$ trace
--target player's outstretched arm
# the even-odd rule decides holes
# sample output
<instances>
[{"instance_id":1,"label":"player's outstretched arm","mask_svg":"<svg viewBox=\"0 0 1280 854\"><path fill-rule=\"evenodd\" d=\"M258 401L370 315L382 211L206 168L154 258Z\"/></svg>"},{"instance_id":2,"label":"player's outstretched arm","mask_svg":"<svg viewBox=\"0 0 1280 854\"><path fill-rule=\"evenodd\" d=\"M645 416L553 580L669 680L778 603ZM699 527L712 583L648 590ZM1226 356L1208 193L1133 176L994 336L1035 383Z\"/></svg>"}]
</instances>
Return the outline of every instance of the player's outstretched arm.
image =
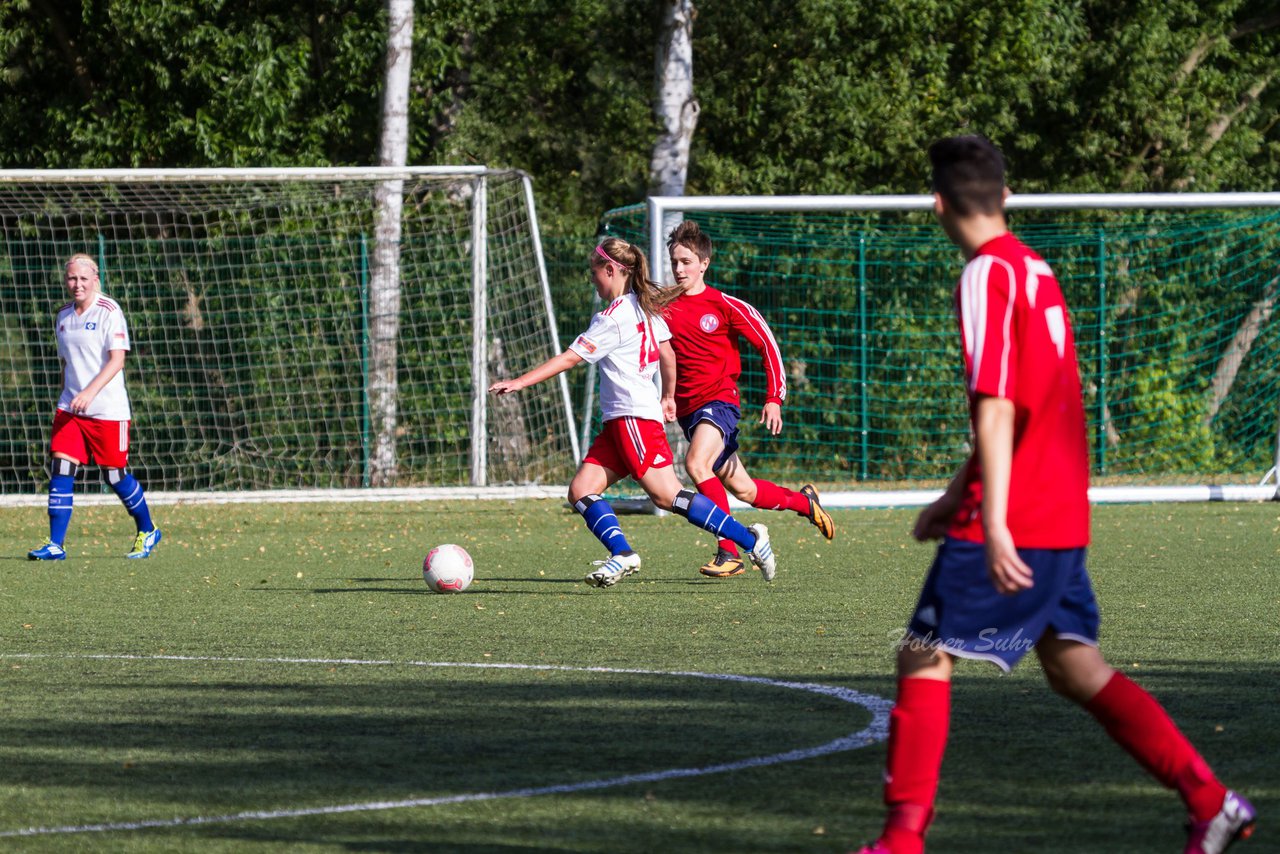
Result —
<instances>
[{"instance_id":1,"label":"player's outstretched arm","mask_svg":"<svg viewBox=\"0 0 1280 854\"><path fill-rule=\"evenodd\" d=\"M566 350L541 364L515 379L495 382L487 389L491 393L499 395L511 393L536 384L559 374L575 366L583 361L582 357L572 350Z\"/></svg>"}]
</instances>

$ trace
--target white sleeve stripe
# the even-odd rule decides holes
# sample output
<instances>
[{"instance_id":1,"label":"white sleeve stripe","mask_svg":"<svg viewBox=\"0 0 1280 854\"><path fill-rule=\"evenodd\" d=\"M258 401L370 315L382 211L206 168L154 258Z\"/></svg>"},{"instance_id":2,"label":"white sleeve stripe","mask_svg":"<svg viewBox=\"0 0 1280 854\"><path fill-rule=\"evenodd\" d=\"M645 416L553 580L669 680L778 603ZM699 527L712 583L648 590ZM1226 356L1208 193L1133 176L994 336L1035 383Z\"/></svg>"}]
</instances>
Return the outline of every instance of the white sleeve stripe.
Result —
<instances>
[{"instance_id":1,"label":"white sleeve stripe","mask_svg":"<svg viewBox=\"0 0 1280 854\"><path fill-rule=\"evenodd\" d=\"M786 395L786 384L780 349L767 323L759 312L754 307L742 300L723 294L726 303L733 309L756 331L765 343L765 351L766 369L772 368L772 371L777 378L779 397L785 401Z\"/></svg>"},{"instance_id":2,"label":"white sleeve stripe","mask_svg":"<svg viewBox=\"0 0 1280 854\"><path fill-rule=\"evenodd\" d=\"M968 381L970 391L974 391L976 379L980 372L982 362L985 325L986 274L989 268L989 256L980 256L965 267L962 273L958 303L960 310L963 342L971 365Z\"/></svg>"},{"instance_id":3,"label":"white sleeve stripe","mask_svg":"<svg viewBox=\"0 0 1280 854\"><path fill-rule=\"evenodd\" d=\"M969 381L969 391L974 391L982 369L990 308L988 296L992 264L999 262L1006 270L1009 283L1009 293L1004 315L1001 319L1002 347L998 355L1000 370L997 391L998 396L1004 396L1007 390L1013 313L1016 296L1016 280L1011 267L1001 259L984 255L976 257L965 269L961 278L960 309L964 342L972 365Z\"/></svg>"},{"instance_id":4,"label":"white sleeve stripe","mask_svg":"<svg viewBox=\"0 0 1280 854\"><path fill-rule=\"evenodd\" d=\"M1009 291L1003 321L1003 337L1004 345L1001 357L1001 369L999 387L1000 396L1006 396L1010 369L1012 333L1012 323L1016 296L1017 280L1011 266L1002 259L998 259L1006 269L1009 285Z\"/></svg>"}]
</instances>

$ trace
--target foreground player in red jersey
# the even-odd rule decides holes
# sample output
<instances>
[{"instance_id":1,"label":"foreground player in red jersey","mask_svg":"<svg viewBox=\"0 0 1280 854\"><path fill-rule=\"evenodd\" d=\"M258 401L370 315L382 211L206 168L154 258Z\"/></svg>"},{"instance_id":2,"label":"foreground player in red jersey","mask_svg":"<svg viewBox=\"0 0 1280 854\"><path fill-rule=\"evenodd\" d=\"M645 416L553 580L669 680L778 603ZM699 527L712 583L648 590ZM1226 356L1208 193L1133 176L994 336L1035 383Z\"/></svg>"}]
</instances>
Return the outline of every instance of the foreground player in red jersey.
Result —
<instances>
[{"instance_id":1,"label":"foreground player in red jersey","mask_svg":"<svg viewBox=\"0 0 1280 854\"><path fill-rule=\"evenodd\" d=\"M781 354L767 323L755 308L706 284L705 277L712 255L712 242L694 221L683 221L673 230L667 242L675 284L684 290L667 308L665 317L672 336L677 366L675 396L677 420L690 444L685 459L685 469L700 493L713 501L725 513L730 512L727 490L755 508L792 511L809 519L829 541L834 535L834 522L822 507L812 484L793 492L772 482L751 478L738 455L738 424L741 416L738 383L741 367L739 337L745 338L762 356L767 386L765 402L760 420L774 436L782 430L781 404L786 393ZM721 537L715 557L699 570L708 577L726 577L741 574L745 568L733 541Z\"/></svg>"},{"instance_id":2,"label":"foreground player in red jersey","mask_svg":"<svg viewBox=\"0 0 1280 854\"><path fill-rule=\"evenodd\" d=\"M1034 647L1051 689L1085 708L1127 752L1164 785L1178 791L1190 814L1186 854L1217 854L1252 832L1257 814L1245 798L1225 788L1154 697L1106 664L1098 648L1099 615L1084 561L1089 536L1088 457L1085 419L1072 330L1061 290L1048 264L1008 232L1004 212L1004 159L998 150L983 137L965 136L940 140L928 150L933 169L934 210L946 234L968 257L956 294L975 450L941 497L920 513L913 533L919 540L943 538L898 654L898 697L891 717L884 796L889 813L880 839L860 854L920 854L931 819L950 718L950 683L955 657L989 660L1007 671Z\"/></svg>"}]
</instances>

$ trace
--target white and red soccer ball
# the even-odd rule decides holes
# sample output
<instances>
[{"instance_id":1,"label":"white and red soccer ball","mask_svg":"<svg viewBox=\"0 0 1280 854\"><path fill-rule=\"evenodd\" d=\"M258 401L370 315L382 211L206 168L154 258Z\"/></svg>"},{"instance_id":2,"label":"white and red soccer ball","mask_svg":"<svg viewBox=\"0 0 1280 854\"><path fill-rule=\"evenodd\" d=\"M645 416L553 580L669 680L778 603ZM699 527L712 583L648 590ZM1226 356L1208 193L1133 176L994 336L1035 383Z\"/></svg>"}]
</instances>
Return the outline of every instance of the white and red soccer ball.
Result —
<instances>
[{"instance_id":1,"label":"white and red soccer ball","mask_svg":"<svg viewBox=\"0 0 1280 854\"><path fill-rule=\"evenodd\" d=\"M425 583L435 593L458 593L464 591L474 579L474 565L471 557L466 550L456 544L442 544L430 550L423 563L423 574Z\"/></svg>"}]
</instances>

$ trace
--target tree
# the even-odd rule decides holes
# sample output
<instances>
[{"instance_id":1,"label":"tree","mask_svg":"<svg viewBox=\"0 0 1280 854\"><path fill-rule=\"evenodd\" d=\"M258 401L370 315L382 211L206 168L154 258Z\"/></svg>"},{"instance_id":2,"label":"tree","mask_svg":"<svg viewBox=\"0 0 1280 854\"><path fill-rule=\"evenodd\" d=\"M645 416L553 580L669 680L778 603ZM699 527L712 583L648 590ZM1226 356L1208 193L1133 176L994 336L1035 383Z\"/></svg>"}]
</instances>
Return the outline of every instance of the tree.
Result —
<instances>
[{"instance_id":1,"label":"tree","mask_svg":"<svg viewBox=\"0 0 1280 854\"><path fill-rule=\"evenodd\" d=\"M923 146L938 136L966 130L986 132L1010 153L1017 189L1046 191L1270 189L1280 183L1280 26L1274 0L1012 0L997 7L975 0L911 0L894 4L857 0L740 0L701 7L692 48L700 72L687 107L699 107L688 154L686 193L919 192L926 186ZM8 88L0 106L0 167L367 164L375 160L385 15L379 0L253 0L244 4L187 0L18 0L0 5L0 72ZM641 200L651 187L655 138L680 139L680 126L654 116L654 43L664 30L662 15L691 7L691 0L417 0L408 157L414 163L482 163L523 168L534 176L547 235L590 233L601 210Z\"/></svg>"},{"instance_id":2,"label":"tree","mask_svg":"<svg viewBox=\"0 0 1280 854\"><path fill-rule=\"evenodd\" d=\"M400 264L401 213L403 201L403 180L380 182L375 194L375 240L371 268L370 297L370 407L375 428L370 463L370 481L373 486L394 485L397 476L396 442L398 380L397 342L399 335L401 299ZM413 39L413 0L388 0L386 55L379 166L405 166L408 146L408 108Z\"/></svg>"},{"instance_id":3,"label":"tree","mask_svg":"<svg viewBox=\"0 0 1280 854\"><path fill-rule=\"evenodd\" d=\"M1270 189L1280 176L1277 71L1280 66L1280 23L1267 0L1124 0L1090 0L1067 5L1046 0L1014 0L996 7L980 3L925 0L899 4L870 4L846 0L809 0L796 4L765 0L708 6L699 17L698 64L715 72L699 76L700 125L692 156L690 184L698 192L919 192L926 187L925 145L939 136L966 131L982 131L1009 152L1018 189L1046 191ZM786 16L788 27L760 28L757 22Z\"/></svg>"},{"instance_id":4,"label":"tree","mask_svg":"<svg viewBox=\"0 0 1280 854\"><path fill-rule=\"evenodd\" d=\"M654 146L650 172L650 189L654 195L683 195L689 166L689 152L698 117L699 105L694 93L692 32L695 13L692 0L660 0L663 13L655 54L655 111L662 130Z\"/></svg>"},{"instance_id":5,"label":"tree","mask_svg":"<svg viewBox=\"0 0 1280 854\"><path fill-rule=\"evenodd\" d=\"M380 60L385 18L378 0L258 0L249 4L162 0L106 0L86 4L64 0L18 0L0 5L0 60L7 96L0 100L0 166L11 168L368 164L376 150Z\"/></svg>"}]
</instances>

